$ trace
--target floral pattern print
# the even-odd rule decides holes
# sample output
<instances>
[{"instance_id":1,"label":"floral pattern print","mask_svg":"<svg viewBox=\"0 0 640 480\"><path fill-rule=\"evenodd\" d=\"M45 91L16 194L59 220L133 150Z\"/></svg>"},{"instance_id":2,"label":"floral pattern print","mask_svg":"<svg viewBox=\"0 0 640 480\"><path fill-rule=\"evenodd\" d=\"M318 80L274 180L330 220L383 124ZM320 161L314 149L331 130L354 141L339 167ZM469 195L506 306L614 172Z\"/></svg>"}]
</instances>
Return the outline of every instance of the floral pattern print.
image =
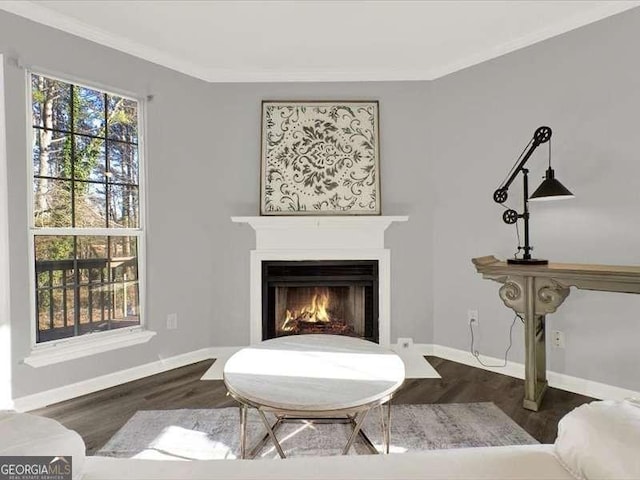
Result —
<instances>
[{"instance_id":1,"label":"floral pattern print","mask_svg":"<svg viewBox=\"0 0 640 480\"><path fill-rule=\"evenodd\" d=\"M378 139L378 102L263 102L262 125L262 199L261 214L267 215L305 214L310 215L329 214L379 214Z\"/></svg>"}]
</instances>

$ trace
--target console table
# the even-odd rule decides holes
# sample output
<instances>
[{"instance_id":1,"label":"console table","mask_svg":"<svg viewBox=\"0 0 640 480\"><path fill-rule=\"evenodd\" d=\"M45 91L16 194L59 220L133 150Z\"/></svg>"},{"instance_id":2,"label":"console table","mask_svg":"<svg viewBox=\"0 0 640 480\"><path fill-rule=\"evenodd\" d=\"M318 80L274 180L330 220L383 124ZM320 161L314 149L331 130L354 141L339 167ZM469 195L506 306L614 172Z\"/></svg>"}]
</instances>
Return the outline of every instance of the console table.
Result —
<instances>
[{"instance_id":1,"label":"console table","mask_svg":"<svg viewBox=\"0 0 640 480\"><path fill-rule=\"evenodd\" d=\"M616 266L581 264L550 263L546 265L525 265L509 264L492 256L471 259L476 269L484 278L493 280L503 284L499 291L499 295L505 305L523 317L525 325L525 388L523 405L526 409L538 411L547 387L546 370L545 315L556 311L569 294L571 285L579 289L640 294L640 266Z\"/></svg>"}]
</instances>

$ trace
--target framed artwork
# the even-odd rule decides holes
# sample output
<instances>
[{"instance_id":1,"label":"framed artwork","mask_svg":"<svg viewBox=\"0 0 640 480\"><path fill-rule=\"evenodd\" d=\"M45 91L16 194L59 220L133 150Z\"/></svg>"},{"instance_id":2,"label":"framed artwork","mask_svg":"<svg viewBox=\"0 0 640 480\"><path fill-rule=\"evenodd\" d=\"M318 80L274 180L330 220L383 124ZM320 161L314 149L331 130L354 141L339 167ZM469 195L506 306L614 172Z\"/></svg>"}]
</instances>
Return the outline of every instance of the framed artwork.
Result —
<instances>
[{"instance_id":1,"label":"framed artwork","mask_svg":"<svg viewBox=\"0 0 640 480\"><path fill-rule=\"evenodd\" d=\"M378 101L262 101L261 215L380 215L379 149Z\"/></svg>"}]
</instances>

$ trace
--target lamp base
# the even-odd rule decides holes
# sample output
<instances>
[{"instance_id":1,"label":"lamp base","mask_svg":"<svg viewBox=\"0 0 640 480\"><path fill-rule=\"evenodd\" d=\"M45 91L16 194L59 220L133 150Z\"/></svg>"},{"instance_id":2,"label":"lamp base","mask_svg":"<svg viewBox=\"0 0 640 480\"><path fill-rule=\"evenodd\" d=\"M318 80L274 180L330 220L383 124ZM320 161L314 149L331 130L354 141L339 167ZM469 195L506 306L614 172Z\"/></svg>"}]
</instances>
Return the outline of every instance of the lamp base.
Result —
<instances>
[{"instance_id":1,"label":"lamp base","mask_svg":"<svg viewBox=\"0 0 640 480\"><path fill-rule=\"evenodd\" d=\"M545 265L549 263L548 260L542 259L527 259L511 258L506 260L508 264L527 265Z\"/></svg>"}]
</instances>

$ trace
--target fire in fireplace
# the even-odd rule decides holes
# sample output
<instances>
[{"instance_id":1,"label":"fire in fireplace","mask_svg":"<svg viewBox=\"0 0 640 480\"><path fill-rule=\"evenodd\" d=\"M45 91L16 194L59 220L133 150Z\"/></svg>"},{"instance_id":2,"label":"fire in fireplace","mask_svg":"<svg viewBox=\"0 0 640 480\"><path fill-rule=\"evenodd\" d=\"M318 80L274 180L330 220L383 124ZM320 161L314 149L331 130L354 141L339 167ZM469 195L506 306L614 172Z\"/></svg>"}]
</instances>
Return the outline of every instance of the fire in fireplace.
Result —
<instances>
[{"instance_id":1,"label":"fire in fireplace","mask_svg":"<svg viewBox=\"0 0 640 480\"><path fill-rule=\"evenodd\" d=\"M264 261L263 266L263 339L296 334L322 333L353 336L378 342L378 266L376 261Z\"/></svg>"},{"instance_id":2,"label":"fire in fireplace","mask_svg":"<svg viewBox=\"0 0 640 480\"><path fill-rule=\"evenodd\" d=\"M276 295L276 335L289 334L324 333L364 337L364 316L361 312L364 308L364 302L363 287L299 287L279 288Z\"/></svg>"}]
</instances>

